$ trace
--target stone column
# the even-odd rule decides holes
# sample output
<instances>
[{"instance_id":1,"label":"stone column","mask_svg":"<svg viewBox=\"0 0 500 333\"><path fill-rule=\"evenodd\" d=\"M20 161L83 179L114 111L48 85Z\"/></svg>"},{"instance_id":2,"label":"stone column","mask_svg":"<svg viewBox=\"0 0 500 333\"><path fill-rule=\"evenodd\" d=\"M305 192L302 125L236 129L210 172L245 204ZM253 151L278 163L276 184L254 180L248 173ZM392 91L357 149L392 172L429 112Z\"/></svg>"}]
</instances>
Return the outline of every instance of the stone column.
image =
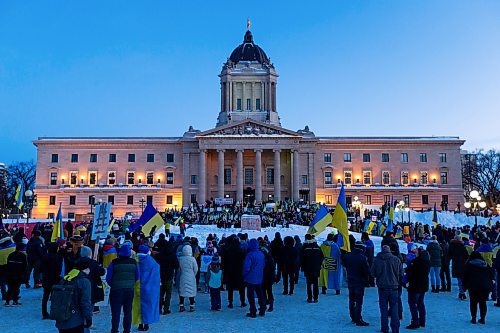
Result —
<instances>
[{"instance_id":1,"label":"stone column","mask_svg":"<svg viewBox=\"0 0 500 333\"><path fill-rule=\"evenodd\" d=\"M247 110L246 103L246 93L245 95L246 82L242 82L242 111L246 111Z\"/></svg>"},{"instance_id":2,"label":"stone column","mask_svg":"<svg viewBox=\"0 0 500 333\"><path fill-rule=\"evenodd\" d=\"M207 152L205 149L201 149L200 152L199 176L199 183L198 187L199 191L197 200L199 204L204 204L206 200L206 158Z\"/></svg>"},{"instance_id":3,"label":"stone column","mask_svg":"<svg viewBox=\"0 0 500 333\"><path fill-rule=\"evenodd\" d=\"M224 150L217 150L218 154L218 197L223 199L224 195Z\"/></svg>"},{"instance_id":4,"label":"stone column","mask_svg":"<svg viewBox=\"0 0 500 333\"><path fill-rule=\"evenodd\" d=\"M315 179L314 177L315 173L314 166L314 162L315 154L313 153L308 153L308 169L309 197L309 201L311 202L316 201L316 192Z\"/></svg>"},{"instance_id":5,"label":"stone column","mask_svg":"<svg viewBox=\"0 0 500 333\"><path fill-rule=\"evenodd\" d=\"M280 201L281 199L281 176L280 163L281 165L280 158L281 150L279 149L275 149L274 152L274 198L275 202Z\"/></svg>"},{"instance_id":6,"label":"stone column","mask_svg":"<svg viewBox=\"0 0 500 333\"><path fill-rule=\"evenodd\" d=\"M236 150L237 156L237 174L236 185L237 189L236 198L237 201L243 202L243 184L244 180L243 167L243 149L238 149Z\"/></svg>"},{"instance_id":7,"label":"stone column","mask_svg":"<svg viewBox=\"0 0 500 333\"><path fill-rule=\"evenodd\" d=\"M261 202L262 200L262 150L257 149L256 151L255 149L256 156L255 161L256 175L255 182L256 186L255 193L255 198L256 202Z\"/></svg>"},{"instance_id":8,"label":"stone column","mask_svg":"<svg viewBox=\"0 0 500 333\"><path fill-rule=\"evenodd\" d=\"M188 152L184 152L183 155L183 171L182 169L183 174L182 199L182 203L181 207L184 206L189 206L190 202L190 194L188 188L189 190L190 182L190 153Z\"/></svg>"},{"instance_id":9,"label":"stone column","mask_svg":"<svg viewBox=\"0 0 500 333\"><path fill-rule=\"evenodd\" d=\"M292 155L293 153L293 200L298 201L299 199L299 180L300 176L299 167L299 154L298 150L293 150Z\"/></svg>"}]
</instances>

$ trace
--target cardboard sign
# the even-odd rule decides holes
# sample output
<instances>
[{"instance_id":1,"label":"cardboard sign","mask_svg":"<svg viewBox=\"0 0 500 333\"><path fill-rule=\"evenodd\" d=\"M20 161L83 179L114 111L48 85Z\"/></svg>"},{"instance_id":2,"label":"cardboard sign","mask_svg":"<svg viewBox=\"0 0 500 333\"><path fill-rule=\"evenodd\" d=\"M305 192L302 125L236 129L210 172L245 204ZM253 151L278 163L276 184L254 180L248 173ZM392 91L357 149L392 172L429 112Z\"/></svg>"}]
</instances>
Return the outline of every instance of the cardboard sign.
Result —
<instances>
[{"instance_id":1,"label":"cardboard sign","mask_svg":"<svg viewBox=\"0 0 500 333\"><path fill-rule=\"evenodd\" d=\"M208 267L209 269L210 264L212 261L212 256L206 255L202 255L201 257L201 261L200 272L208 272Z\"/></svg>"},{"instance_id":2,"label":"cardboard sign","mask_svg":"<svg viewBox=\"0 0 500 333\"><path fill-rule=\"evenodd\" d=\"M216 205L232 205L234 201L233 202L233 198L215 198L214 201Z\"/></svg>"},{"instance_id":3,"label":"cardboard sign","mask_svg":"<svg viewBox=\"0 0 500 333\"><path fill-rule=\"evenodd\" d=\"M106 202L108 203L103 203L96 205L95 210L93 225L91 237L91 240L95 240L98 238L103 239L107 237L108 232L108 228L110 220L109 220L111 209L111 202Z\"/></svg>"},{"instance_id":4,"label":"cardboard sign","mask_svg":"<svg viewBox=\"0 0 500 333\"><path fill-rule=\"evenodd\" d=\"M260 215L251 215L245 214L241 216L241 229L244 230L254 230L261 231L261 219Z\"/></svg>"}]
</instances>

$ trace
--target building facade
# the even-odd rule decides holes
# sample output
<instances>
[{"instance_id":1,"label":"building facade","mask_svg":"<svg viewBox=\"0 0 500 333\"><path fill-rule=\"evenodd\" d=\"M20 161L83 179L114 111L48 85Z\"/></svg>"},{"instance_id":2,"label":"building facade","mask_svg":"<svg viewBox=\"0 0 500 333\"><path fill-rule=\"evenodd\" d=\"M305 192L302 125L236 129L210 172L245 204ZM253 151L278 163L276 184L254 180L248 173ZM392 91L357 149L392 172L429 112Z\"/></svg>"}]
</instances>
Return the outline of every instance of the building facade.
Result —
<instances>
[{"instance_id":1,"label":"building facade","mask_svg":"<svg viewBox=\"0 0 500 333\"><path fill-rule=\"evenodd\" d=\"M122 216L129 212L139 214L144 203L151 203L159 210L184 207L194 202L201 204L211 199L229 197L237 201L260 201L292 199L335 205L341 182L345 184L348 204L355 195L365 205L381 206L393 196L395 200L405 200L413 209L425 209L444 202L454 207L458 202L463 203L460 148L464 141L456 137L318 137L307 127L298 131L282 128L276 104L277 76L275 68L263 50L254 43L251 31L246 31L243 43L234 50L220 72L221 106L215 128L204 131L189 128L182 137L112 138L42 137L34 141L37 151L36 193L39 205L33 209L33 217L44 218L55 216L60 203L65 217L70 218L90 212L93 204L100 201L112 201L114 216Z\"/></svg>"}]
</instances>

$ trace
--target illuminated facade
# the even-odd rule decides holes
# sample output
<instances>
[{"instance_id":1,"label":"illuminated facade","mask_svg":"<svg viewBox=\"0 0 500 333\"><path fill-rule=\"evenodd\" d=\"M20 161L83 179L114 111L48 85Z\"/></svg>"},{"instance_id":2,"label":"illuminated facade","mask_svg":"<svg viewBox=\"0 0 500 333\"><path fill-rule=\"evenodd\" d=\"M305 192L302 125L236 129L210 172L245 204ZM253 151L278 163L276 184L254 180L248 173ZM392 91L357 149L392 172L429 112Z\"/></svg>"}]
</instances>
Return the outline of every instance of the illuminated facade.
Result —
<instances>
[{"instance_id":1,"label":"illuminated facade","mask_svg":"<svg viewBox=\"0 0 500 333\"><path fill-rule=\"evenodd\" d=\"M323 202L334 205L341 181L345 183L348 203L355 195L366 205L380 206L394 195L395 200L405 200L410 207L421 210L446 201L451 209L463 201L461 174L460 147L465 142L456 137L318 137L307 127L297 131L282 128L276 106L277 72L265 52L254 43L251 33L247 30L243 43L234 50L224 65L220 75L221 93L221 107L215 128L202 132L191 127L180 137L120 138L40 138L34 141L37 151L37 167L36 190L39 205L33 210L34 217L43 218L55 215L61 202L65 217L72 218L90 212L91 204L100 200L113 202L114 216L123 216L126 212L141 213L141 201L150 202L159 210L187 206L192 202L203 203L211 198L230 197L237 201L258 201L290 199Z\"/></svg>"}]
</instances>

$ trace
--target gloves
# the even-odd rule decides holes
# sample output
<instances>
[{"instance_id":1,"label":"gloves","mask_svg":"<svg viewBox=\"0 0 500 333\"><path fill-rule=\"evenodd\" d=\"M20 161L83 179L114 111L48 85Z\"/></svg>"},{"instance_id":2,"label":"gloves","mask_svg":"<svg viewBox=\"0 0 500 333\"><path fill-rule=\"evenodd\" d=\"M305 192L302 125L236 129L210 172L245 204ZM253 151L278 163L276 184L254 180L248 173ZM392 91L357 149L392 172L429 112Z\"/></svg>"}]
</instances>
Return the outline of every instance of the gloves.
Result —
<instances>
[{"instance_id":1,"label":"gloves","mask_svg":"<svg viewBox=\"0 0 500 333\"><path fill-rule=\"evenodd\" d=\"M88 320L87 320L84 326L84 328L90 328L92 325L93 324L92 319Z\"/></svg>"}]
</instances>

